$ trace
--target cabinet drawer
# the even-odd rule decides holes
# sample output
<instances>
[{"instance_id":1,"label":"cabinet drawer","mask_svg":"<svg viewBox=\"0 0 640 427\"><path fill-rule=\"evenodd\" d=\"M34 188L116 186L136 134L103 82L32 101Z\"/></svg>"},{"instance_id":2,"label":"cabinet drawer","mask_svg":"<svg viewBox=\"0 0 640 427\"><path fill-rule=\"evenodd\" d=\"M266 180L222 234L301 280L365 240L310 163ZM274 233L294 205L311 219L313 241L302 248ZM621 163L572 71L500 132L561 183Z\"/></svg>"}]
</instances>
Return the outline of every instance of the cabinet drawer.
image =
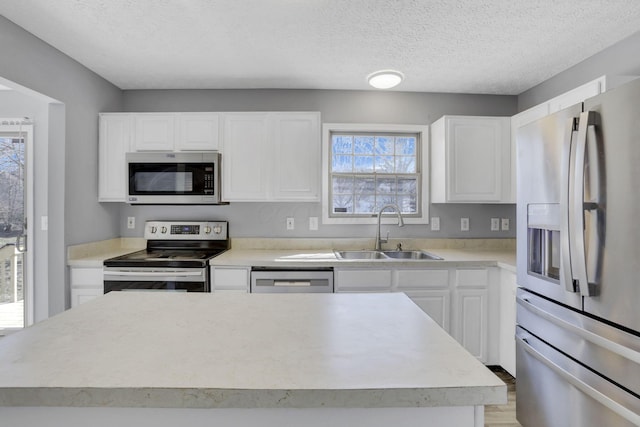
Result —
<instances>
[{"instance_id":1,"label":"cabinet drawer","mask_svg":"<svg viewBox=\"0 0 640 427\"><path fill-rule=\"evenodd\" d=\"M458 269L456 272L455 286L461 288L485 288L489 285L489 280L488 269Z\"/></svg>"},{"instance_id":2,"label":"cabinet drawer","mask_svg":"<svg viewBox=\"0 0 640 427\"><path fill-rule=\"evenodd\" d=\"M102 268L71 268L70 275L70 282L71 286L94 285L98 285L103 286L103 272Z\"/></svg>"},{"instance_id":3,"label":"cabinet drawer","mask_svg":"<svg viewBox=\"0 0 640 427\"><path fill-rule=\"evenodd\" d=\"M335 273L335 288L337 292L345 291L366 292L391 292L391 270L337 270Z\"/></svg>"},{"instance_id":4,"label":"cabinet drawer","mask_svg":"<svg viewBox=\"0 0 640 427\"><path fill-rule=\"evenodd\" d=\"M449 287L449 270L423 270L397 270L396 285L398 290L413 289L420 289L441 288L445 289Z\"/></svg>"}]
</instances>

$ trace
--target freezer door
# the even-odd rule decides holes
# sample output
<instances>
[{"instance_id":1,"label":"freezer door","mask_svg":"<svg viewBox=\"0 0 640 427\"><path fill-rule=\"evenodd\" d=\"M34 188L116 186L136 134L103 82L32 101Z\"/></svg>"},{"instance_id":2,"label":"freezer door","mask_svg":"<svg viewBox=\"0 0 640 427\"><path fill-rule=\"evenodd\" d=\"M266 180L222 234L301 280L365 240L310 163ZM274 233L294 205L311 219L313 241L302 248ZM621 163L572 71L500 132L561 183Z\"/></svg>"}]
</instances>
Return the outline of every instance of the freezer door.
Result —
<instances>
[{"instance_id":1,"label":"freezer door","mask_svg":"<svg viewBox=\"0 0 640 427\"><path fill-rule=\"evenodd\" d=\"M537 336L560 351L640 397L640 337L626 332L526 291L520 288L517 293L517 324L532 334Z\"/></svg>"},{"instance_id":2,"label":"freezer door","mask_svg":"<svg viewBox=\"0 0 640 427\"><path fill-rule=\"evenodd\" d=\"M516 350L517 388L516 411L517 419L523 427L601 427L605 426L628 427L640 425L640 400L635 396L616 386L555 349L524 329L516 327Z\"/></svg>"},{"instance_id":3,"label":"freezer door","mask_svg":"<svg viewBox=\"0 0 640 427\"><path fill-rule=\"evenodd\" d=\"M595 124L587 134L585 174L587 184L597 179L593 177L593 164L598 163L599 169L598 174L600 209L595 212L588 202L594 196L585 189L584 216L592 222L584 224L586 253L581 256L586 260L588 275L597 272L594 289L593 296L584 297L584 310L594 315L640 333L640 227L636 223L640 218L640 81L635 81L585 101L585 112L591 112L595 117Z\"/></svg>"},{"instance_id":4,"label":"freezer door","mask_svg":"<svg viewBox=\"0 0 640 427\"><path fill-rule=\"evenodd\" d=\"M518 284L567 305L577 308L582 308L582 300L580 294L574 289L568 245L568 208L570 167L572 158L571 144L578 132L572 127L582 110L582 103L520 128L516 131L517 145L517 268Z\"/></svg>"}]
</instances>

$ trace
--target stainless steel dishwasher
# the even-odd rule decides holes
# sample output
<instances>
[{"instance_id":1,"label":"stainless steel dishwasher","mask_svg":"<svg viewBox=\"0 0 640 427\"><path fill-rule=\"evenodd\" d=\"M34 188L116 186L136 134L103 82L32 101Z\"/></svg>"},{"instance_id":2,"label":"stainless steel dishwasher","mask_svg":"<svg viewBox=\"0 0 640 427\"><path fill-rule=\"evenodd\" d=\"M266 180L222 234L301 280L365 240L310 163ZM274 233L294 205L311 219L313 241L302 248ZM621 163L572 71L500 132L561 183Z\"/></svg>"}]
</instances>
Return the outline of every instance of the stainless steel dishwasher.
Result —
<instances>
[{"instance_id":1,"label":"stainless steel dishwasher","mask_svg":"<svg viewBox=\"0 0 640 427\"><path fill-rule=\"evenodd\" d=\"M334 293L333 274L333 268L329 267L325 268L301 269L288 269L265 267L253 267L251 273L250 293Z\"/></svg>"}]
</instances>

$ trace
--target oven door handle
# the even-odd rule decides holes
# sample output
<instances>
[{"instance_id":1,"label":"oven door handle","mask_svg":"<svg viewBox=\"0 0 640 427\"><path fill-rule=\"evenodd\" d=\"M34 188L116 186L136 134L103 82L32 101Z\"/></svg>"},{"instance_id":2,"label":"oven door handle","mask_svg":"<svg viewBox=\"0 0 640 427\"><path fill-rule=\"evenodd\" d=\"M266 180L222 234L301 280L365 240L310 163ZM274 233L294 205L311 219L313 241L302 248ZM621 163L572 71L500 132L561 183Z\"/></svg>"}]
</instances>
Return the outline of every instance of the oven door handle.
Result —
<instances>
[{"instance_id":1,"label":"oven door handle","mask_svg":"<svg viewBox=\"0 0 640 427\"><path fill-rule=\"evenodd\" d=\"M105 277L110 276L144 277L188 277L201 276L204 274L200 271L105 271Z\"/></svg>"}]
</instances>

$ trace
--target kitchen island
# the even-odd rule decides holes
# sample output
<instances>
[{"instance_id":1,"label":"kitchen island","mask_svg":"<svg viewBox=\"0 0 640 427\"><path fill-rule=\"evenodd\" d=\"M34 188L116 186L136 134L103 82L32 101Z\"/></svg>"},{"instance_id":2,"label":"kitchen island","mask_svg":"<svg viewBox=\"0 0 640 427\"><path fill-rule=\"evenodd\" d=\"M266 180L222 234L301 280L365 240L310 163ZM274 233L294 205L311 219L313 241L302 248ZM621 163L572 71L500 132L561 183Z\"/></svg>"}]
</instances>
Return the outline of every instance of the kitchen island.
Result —
<instances>
[{"instance_id":1,"label":"kitchen island","mask_svg":"<svg viewBox=\"0 0 640 427\"><path fill-rule=\"evenodd\" d=\"M349 294L233 295L126 292L113 292L0 340L0 419L4 425L92 426L123 425L150 426L198 425L241 426L255 425L356 426L483 426L483 405L506 403L506 386L446 333L403 294Z\"/></svg>"}]
</instances>

